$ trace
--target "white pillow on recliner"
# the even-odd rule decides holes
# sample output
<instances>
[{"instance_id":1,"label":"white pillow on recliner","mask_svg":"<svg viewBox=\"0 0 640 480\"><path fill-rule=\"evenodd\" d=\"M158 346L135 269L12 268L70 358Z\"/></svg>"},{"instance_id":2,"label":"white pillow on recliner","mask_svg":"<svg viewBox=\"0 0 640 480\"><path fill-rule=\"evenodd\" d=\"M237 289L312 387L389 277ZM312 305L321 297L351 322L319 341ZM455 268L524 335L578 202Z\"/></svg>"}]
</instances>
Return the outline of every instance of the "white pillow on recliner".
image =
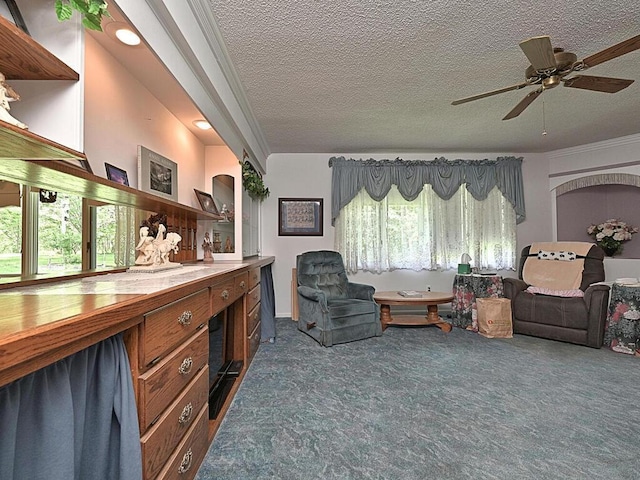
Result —
<instances>
[{"instance_id":1,"label":"white pillow on recliner","mask_svg":"<svg viewBox=\"0 0 640 480\"><path fill-rule=\"evenodd\" d=\"M537 294L553 296L562 297L584 297L584 293L581 289L560 290L556 290L548 288L542 287L529 286L526 291L533 294Z\"/></svg>"}]
</instances>

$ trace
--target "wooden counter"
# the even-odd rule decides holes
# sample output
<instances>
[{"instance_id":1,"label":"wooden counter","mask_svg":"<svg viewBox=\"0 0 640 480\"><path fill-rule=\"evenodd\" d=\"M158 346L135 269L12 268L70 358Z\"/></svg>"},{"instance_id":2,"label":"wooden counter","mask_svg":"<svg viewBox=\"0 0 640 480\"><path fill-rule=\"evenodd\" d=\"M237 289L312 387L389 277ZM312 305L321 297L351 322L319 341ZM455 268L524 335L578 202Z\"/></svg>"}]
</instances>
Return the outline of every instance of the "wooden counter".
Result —
<instances>
[{"instance_id":1,"label":"wooden counter","mask_svg":"<svg viewBox=\"0 0 640 480\"><path fill-rule=\"evenodd\" d=\"M210 264L196 263L200 268L197 273L165 278L157 289L147 287L139 289L118 288L116 281L109 288L108 276L98 276L46 284L35 287L18 287L0 292L0 359L0 386L8 383L142 322L144 314L163 304L168 304L220 281L246 271L273 263L274 257L254 257L241 262L221 261ZM154 282L153 274L147 274L150 282ZM228 270L219 270L226 264L230 266ZM100 289L90 287L97 284L101 284ZM146 289L151 293L138 293ZM110 275L129 275L123 273ZM133 293L125 292L134 289Z\"/></svg>"}]
</instances>

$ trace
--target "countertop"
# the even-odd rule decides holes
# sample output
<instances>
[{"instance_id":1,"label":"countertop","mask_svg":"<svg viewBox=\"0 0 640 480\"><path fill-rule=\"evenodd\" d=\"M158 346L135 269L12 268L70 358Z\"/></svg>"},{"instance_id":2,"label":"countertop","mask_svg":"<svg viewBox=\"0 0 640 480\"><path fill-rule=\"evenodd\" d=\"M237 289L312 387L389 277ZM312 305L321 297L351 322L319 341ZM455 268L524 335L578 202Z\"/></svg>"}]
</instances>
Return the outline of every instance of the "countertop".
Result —
<instances>
[{"instance_id":1,"label":"countertop","mask_svg":"<svg viewBox=\"0 0 640 480\"><path fill-rule=\"evenodd\" d=\"M153 273L140 273L126 272L107 274L8 289L0 291L0 309L3 313L0 317L0 386L56 361L135 325L141 322L145 313L207 287L219 279L273 263L275 257L253 257L242 261L188 264L175 269Z\"/></svg>"}]
</instances>

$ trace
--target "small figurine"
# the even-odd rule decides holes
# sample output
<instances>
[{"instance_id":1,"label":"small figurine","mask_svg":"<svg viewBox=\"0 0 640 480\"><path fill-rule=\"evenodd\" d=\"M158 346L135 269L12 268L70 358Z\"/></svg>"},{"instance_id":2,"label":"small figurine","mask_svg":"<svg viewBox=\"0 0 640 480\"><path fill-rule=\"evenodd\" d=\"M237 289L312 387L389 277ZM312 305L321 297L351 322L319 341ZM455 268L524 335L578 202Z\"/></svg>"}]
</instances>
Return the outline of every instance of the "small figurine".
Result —
<instances>
[{"instance_id":1,"label":"small figurine","mask_svg":"<svg viewBox=\"0 0 640 480\"><path fill-rule=\"evenodd\" d=\"M214 261L212 254L213 246L210 237L209 232L205 232L204 239L202 246L204 253L204 263L213 263Z\"/></svg>"},{"instance_id":2,"label":"small figurine","mask_svg":"<svg viewBox=\"0 0 640 480\"><path fill-rule=\"evenodd\" d=\"M0 73L0 107L0 120L4 121L23 129L28 129L27 125L19 121L9 114L10 108L9 102L19 100L20 96L10 85L6 83L4 74Z\"/></svg>"},{"instance_id":3,"label":"small figurine","mask_svg":"<svg viewBox=\"0 0 640 480\"><path fill-rule=\"evenodd\" d=\"M139 231L140 240L138 244L134 249L139 252L135 262L136 265L147 265L151 264L154 251L155 250L152 244L154 238L151 236L149 236L149 228L145 226L142 226Z\"/></svg>"},{"instance_id":4,"label":"small figurine","mask_svg":"<svg viewBox=\"0 0 640 480\"><path fill-rule=\"evenodd\" d=\"M224 252L227 253L233 253L233 246L231 240L229 236L227 236L225 243Z\"/></svg>"},{"instance_id":5,"label":"small figurine","mask_svg":"<svg viewBox=\"0 0 640 480\"><path fill-rule=\"evenodd\" d=\"M220 233L218 232L214 232L213 247L213 252L216 253L222 253L222 243L220 237Z\"/></svg>"}]
</instances>

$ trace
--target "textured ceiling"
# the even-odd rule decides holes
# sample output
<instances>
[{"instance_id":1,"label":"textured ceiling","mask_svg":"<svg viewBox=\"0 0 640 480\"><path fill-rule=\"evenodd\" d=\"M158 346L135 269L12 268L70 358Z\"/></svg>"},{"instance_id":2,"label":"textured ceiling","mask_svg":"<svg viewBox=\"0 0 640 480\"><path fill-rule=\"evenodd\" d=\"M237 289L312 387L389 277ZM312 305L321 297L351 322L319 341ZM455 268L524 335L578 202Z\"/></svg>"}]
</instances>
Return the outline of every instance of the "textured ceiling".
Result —
<instances>
[{"instance_id":1,"label":"textured ceiling","mask_svg":"<svg viewBox=\"0 0 640 480\"><path fill-rule=\"evenodd\" d=\"M271 152L408 152L412 151L541 152L593 142L640 132L640 50L591 68L585 73L637 80L630 87L615 94L560 87L545 92L517 118L506 121L501 120L534 86L457 106L450 105L453 100L523 82L528 61L518 45L521 40L540 35L549 35L553 45L577 54L578 60L640 33L640 3L635 0L613 1L540 1L374 0L210 0L211 9L222 33L230 57ZM547 135L542 137L543 114Z\"/></svg>"}]
</instances>

